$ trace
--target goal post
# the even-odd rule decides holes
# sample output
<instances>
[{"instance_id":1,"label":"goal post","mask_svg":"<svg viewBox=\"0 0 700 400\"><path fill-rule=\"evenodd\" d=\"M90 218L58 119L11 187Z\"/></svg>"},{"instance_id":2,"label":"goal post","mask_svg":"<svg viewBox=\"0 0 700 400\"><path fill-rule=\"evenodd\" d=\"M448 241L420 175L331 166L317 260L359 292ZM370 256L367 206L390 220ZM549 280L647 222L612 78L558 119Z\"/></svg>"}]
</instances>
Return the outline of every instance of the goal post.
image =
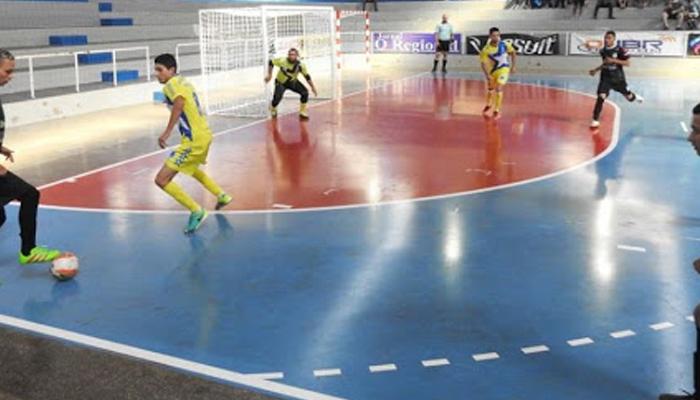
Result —
<instances>
[{"instance_id":1,"label":"goal post","mask_svg":"<svg viewBox=\"0 0 700 400\"><path fill-rule=\"evenodd\" d=\"M371 43L370 18L370 13L367 11L336 9L336 29L337 53L336 57L338 70L344 67L366 68L370 66Z\"/></svg>"},{"instance_id":2,"label":"goal post","mask_svg":"<svg viewBox=\"0 0 700 400\"><path fill-rule=\"evenodd\" d=\"M207 114L215 114L248 117L260 117L268 115L273 83L265 84L263 79L267 71L269 61L274 58L285 57L290 48L298 48L301 62L305 63L322 99L337 99L336 40L335 25L336 13L332 7L303 6L270 6L199 10L199 17L203 94L202 98Z\"/></svg>"}]
</instances>

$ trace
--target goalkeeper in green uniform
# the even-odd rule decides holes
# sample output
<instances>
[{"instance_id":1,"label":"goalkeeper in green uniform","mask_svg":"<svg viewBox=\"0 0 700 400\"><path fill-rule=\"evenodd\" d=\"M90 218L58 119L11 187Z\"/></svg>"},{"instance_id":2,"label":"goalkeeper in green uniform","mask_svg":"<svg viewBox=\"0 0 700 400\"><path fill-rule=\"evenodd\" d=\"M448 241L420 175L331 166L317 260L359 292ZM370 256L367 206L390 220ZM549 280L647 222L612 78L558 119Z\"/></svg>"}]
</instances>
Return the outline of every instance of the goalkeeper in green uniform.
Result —
<instances>
[{"instance_id":1,"label":"goalkeeper in green uniform","mask_svg":"<svg viewBox=\"0 0 700 400\"><path fill-rule=\"evenodd\" d=\"M290 90L300 95L300 119L309 119L307 107L309 92L306 86L297 79L300 73L304 76L314 95L318 97L316 88L309 74L305 65L299 59L299 54L297 49L293 48L288 51L287 58L283 57L270 60L267 75L265 78L266 83L271 80L274 67L278 67L279 71L276 77L274 94L271 106L271 114L272 118L277 118L277 107L281 101L286 90Z\"/></svg>"}]
</instances>

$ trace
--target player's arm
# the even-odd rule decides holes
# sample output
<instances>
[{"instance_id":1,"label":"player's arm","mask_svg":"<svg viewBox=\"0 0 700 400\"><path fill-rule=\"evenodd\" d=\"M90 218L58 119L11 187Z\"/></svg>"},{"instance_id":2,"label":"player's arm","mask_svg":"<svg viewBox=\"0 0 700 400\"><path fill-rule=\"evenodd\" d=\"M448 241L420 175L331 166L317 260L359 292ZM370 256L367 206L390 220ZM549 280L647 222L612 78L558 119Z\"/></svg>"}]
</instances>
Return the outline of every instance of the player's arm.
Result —
<instances>
[{"instance_id":1,"label":"player's arm","mask_svg":"<svg viewBox=\"0 0 700 400\"><path fill-rule=\"evenodd\" d=\"M181 115L184 109L185 101L183 97L179 96L174 100L168 124L165 130L158 140L160 147L163 149L167 147L167 142Z\"/></svg>"},{"instance_id":2,"label":"player's arm","mask_svg":"<svg viewBox=\"0 0 700 400\"><path fill-rule=\"evenodd\" d=\"M509 72L514 73L516 72L516 58L517 54L515 50L512 46L513 45L508 44L507 46L507 50L510 58L510 63L511 67Z\"/></svg>"},{"instance_id":3,"label":"player's arm","mask_svg":"<svg viewBox=\"0 0 700 400\"><path fill-rule=\"evenodd\" d=\"M482 49L480 56L480 64L486 80L489 81L489 73L488 56L485 50L486 49Z\"/></svg>"},{"instance_id":4,"label":"player's arm","mask_svg":"<svg viewBox=\"0 0 700 400\"><path fill-rule=\"evenodd\" d=\"M610 64L614 64L626 67L630 66L631 63L628 51L624 48L620 48L618 52L617 58L608 57L605 59L605 63Z\"/></svg>"},{"instance_id":5,"label":"player's arm","mask_svg":"<svg viewBox=\"0 0 700 400\"><path fill-rule=\"evenodd\" d=\"M602 64L597 67L593 69L590 70L589 73L591 76L595 76L601 69L602 71L603 65L604 64Z\"/></svg>"},{"instance_id":6,"label":"player's arm","mask_svg":"<svg viewBox=\"0 0 700 400\"><path fill-rule=\"evenodd\" d=\"M267 73L264 79L267 84L271 81L274 68L277 64L278 59L273 59L269 60Z\"/></svg>"},{"instance_id":7,"label":"player's arm","mask_svg":"<svg viewBox=\"0 0 700 400\"><path fill-rule=\"evenodd\" d=\"M302 64L301 71L302 74L309 85L315 97L318 97L318 95L316 87L307 69L305 64Z\"/></svg>"}]
</instances>

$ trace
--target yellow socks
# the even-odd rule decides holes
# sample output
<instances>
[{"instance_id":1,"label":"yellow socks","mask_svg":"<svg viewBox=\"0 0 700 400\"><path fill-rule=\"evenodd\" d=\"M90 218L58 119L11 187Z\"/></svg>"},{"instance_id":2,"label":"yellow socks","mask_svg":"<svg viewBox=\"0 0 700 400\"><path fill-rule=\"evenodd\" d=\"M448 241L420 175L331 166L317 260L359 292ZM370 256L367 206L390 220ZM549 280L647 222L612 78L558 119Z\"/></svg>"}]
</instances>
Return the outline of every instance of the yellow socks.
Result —
<instances>
[{"instance_id":1,"label":"yellow socks","mask_svg":"<svg viewBox=\"0 0 700 400\"><path fill-rule=\"evenodd\" d=\"M201 209L200 205L189 196L180 186L175 183L171 181L162 188L167 193L182 205L186 208L193 212L199 211Z\"/></svg>"},{"instance_id":2,"label":"yellow socks","mask_svg":"<svg viewBox=\"0 0 700 400\"><path fill-rule=\"evenodd\" d=\"M200 182L207 190L215 196L221 195L224 191L215 181L204 172L198 169L192 174L193 178Z\"/></svg>"},{"instance_id":3,"label":"yellow socks","mask_svg":"<svg viewBox=\"0 0 700 400\"><path fill-rule=\"evenodd\" d=\"M503 92L501 91L497 91L495 97L495 108L494 106L495 111L500 111L503 99Z\"/></svg>"},{"instance_id":4,"label":"yellow socks","mask_svg":"<svg viewBox=\"0 0 700 400\"><path fill-rule=\"evenodd\" d=\"M305 103L301 103L300 106L300 115L305 116L309 115L308 114L307 109L307 104Z\"/></svg>"},{"instance_id":5,"label":"yellow socks","mask_svg":"<svg viewBox=\"0 0 700 400\"><path fill-rule=\"evenodd\" d=\"M491 108L494 97L494 90L490 90L492 89L488 90L487 91L486 102L486 106Z\"/></svg>"}]
</instances>

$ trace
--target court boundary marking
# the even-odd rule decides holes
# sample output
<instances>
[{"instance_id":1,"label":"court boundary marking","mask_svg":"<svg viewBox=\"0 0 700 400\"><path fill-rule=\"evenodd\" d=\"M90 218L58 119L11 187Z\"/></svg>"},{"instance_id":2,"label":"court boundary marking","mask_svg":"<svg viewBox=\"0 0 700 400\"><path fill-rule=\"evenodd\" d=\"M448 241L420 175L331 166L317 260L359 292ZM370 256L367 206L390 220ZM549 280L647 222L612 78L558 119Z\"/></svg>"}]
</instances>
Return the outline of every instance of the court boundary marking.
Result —
<instances>
[{"instance_id":1,"label":"court boundary marking","mask_svg":"<svg viewBox=\"0 0 700 400\"><path fill-rule=\"evenodd\" d=\"M417 202L422 202L468 196L500 190L504 190L540 182L564 175L592 164L604 158L618 147L621 116L621 110L618 104L608 99L607 102L615 109L615 117L613 123L611 141L605 151L592 158L575 165L547 174L521 181L477 189L437 195L368 203L362 203L333 206L297 208L279 208L248 210L238 210L208 211L212 214L235 215L277 214L332 211L389 206ZM138 214L185 215L189 214L189 210L156 210L78 207L40 204L40 208L59 211L93 213ZM39 191L62 184L70 183L78 179L172 150L176 145L144 154L65 178L40 186ZM309 106L316 107L389 86L405 81L429 75L426 71L413 75L379 84L369 88L349 93L336 99L324 100ZM576 94L595 99L596 95L576 90L532 83L510 82L511 85L529 86ZM265 123L269 119L261 119L236 127L224 130L214 134L215 137L235 132L258 124ZM440 78L441 79L460 79L477 80L472 78L449 78ZM296 112L284 113L285 117Z\"/></svg>"},{"instance_id":2,"label":"court boundary marking","mask_svg":"<svg viewBox=\"0 0 700 400\"><path fill-rule=\"evenodd\" d=\"M0 325L3 325L84 346L88 348L102 350L136 359L174 368L180 371L216 379L269 393L307 400L341 400L342 398L264 379L254 374L249 375L156 352L99 338L78 333L5 315L0 313Z\"/></svg>"}]
</instances>

